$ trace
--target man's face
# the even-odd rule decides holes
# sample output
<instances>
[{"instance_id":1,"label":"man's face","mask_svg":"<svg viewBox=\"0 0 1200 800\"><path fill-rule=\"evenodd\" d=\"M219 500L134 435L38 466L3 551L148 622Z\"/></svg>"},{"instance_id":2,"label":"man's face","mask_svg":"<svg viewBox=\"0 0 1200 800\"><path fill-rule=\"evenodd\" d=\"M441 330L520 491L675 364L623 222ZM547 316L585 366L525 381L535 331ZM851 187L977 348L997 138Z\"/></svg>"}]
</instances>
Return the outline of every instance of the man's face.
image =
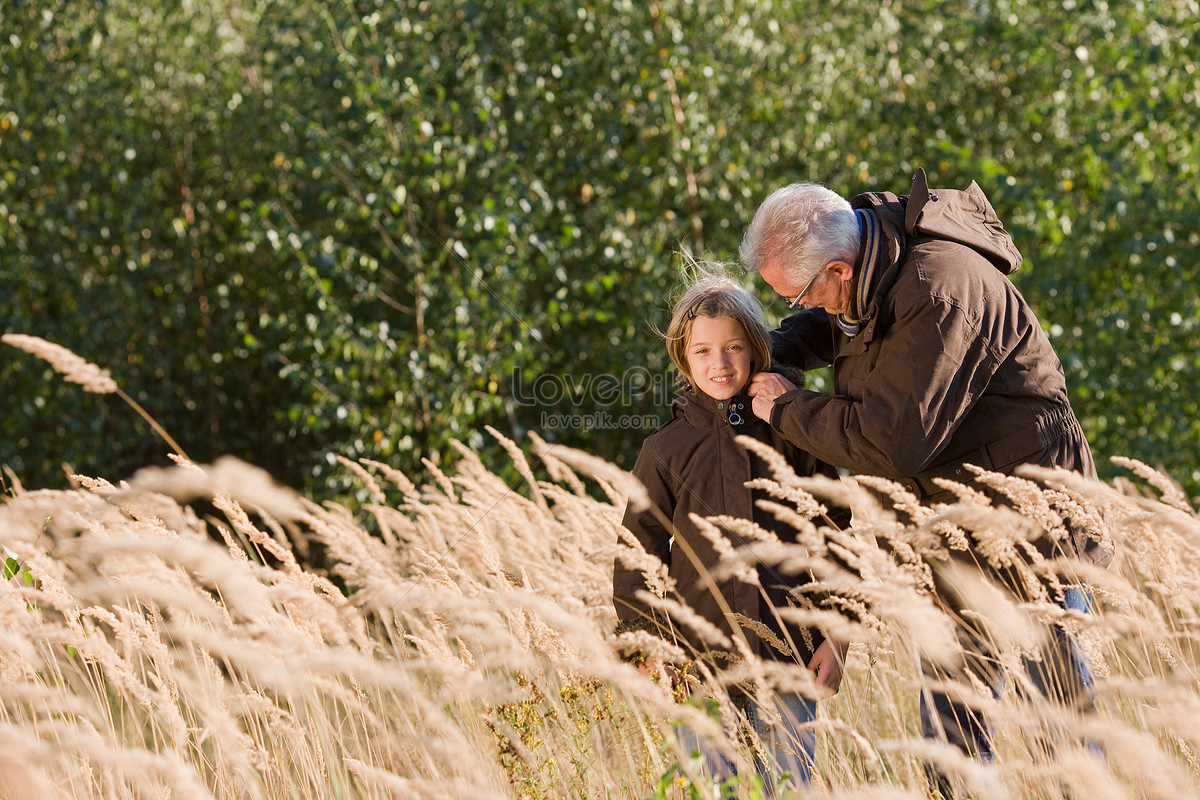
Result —
<instances>
[{"instance_id":1,"label":"man's face","mask_svg":"<svg viewBox=\"0 0 1200 800\"><path fill-rule=\"evenodd\" d=\"M828 263L806 291L804 283L797 285L788 277L778 262L770 261L761 270L759 275L790 304L804 291L800 304L822 308L831 314L843 314L850 309L850 292L853 273L852 268L844 262L836 261Z\"/></svg>"}]
</instances>

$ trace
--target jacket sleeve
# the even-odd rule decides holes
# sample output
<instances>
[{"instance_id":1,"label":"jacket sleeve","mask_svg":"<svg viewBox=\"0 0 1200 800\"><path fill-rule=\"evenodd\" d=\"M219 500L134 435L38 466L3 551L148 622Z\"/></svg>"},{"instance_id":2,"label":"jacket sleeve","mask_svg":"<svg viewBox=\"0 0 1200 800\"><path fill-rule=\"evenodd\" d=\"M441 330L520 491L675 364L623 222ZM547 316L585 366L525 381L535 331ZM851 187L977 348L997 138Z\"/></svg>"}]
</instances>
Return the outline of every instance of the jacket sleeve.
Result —
<instances>
[{"instance_id":1,"label":"jacket sleeve","mask_svg":"<svg viewBox=\"0 0 1200 800\"><path fill-rule=\"evenodd\" d=\"M857 358L855 373L838 380L851 394L830 396L797 389L777 397L770 422L785 438L823 460L857 472L900 478L919 474L934 461L985 389L1013 346L1026 335L1021 326L1031 324L1021 314L1011 294L974 313L947 299L927 296L896 309L896 318L883 336L876 359Z\"/></svg>"},{"instance_id":2,"label":"jacket sleeve","mask_svg":"<svg viewBox=\"0 0 1200 800\"><path fill-rule=\"evenodd\" d=\"M783 319L778 329L771 331L772 360L781 364L805 370L815 369L830 365L833 359L833 342L832 329L825 311L821 309L807 309Z\"/></svg>"},{"instance_id":3,"label":"jacket sleeve","mask_svg":"<svg viewBox=\"0 0 1200 800\"><path fill-rule=\"evenodd\" d=\"M663 474L669 474L661 456L648 440L643 446L632 473L647 489L650 507L639 511L627 506L622 522L623 526L631 532L649 556L669 565L671 534L660 519L659 514L670 520L675 501L674 492ZM659 632L655 615L635 594L649 588L642 569L626 565L619 555L614 562L613 583L613 600L618 619L618 630L639 628Z\"/></svg>"}]
</instances>

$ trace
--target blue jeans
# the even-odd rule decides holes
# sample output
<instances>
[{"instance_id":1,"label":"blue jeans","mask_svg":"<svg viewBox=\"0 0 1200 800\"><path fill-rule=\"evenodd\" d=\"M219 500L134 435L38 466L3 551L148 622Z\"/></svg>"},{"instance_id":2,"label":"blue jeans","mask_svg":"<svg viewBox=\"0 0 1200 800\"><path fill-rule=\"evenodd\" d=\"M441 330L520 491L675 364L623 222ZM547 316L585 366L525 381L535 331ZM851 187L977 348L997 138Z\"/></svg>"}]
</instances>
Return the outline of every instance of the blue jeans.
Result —
<instances>
[{"instance_id":1,"label":"blue jeans","mask_svg":"<svg viewBox=\"0 0 1200 800\"><path fill-rule=\"evenodd\" d=\"M1051 628L1051 638L1038 660L1024 659L1024 667L1039 694L1055 702L1082 710L1093 709L1093 679L1088 661L1075 637L1058 625ZM993 727L980 711L958 703L938 690L921 690L920 713L923 737L949 742L983 763L995 763L995 754L992 744ZM969 669L991 689L995 700L1002 696L1007 680L1004 671L994 657L989 643L972 632L960 629L959 636ZM1090 613L1090 600L1085 590L1074 588L1067 590L1062 604L1064 608ZM932 768L927 768L927 778L947 798L954 794L944 776ZM1098 745L1089 741L1087 746L1098 755L1103 755Z\"/></svg>"},{"instance_id":2,"label":"blue jeans","mask_svg":"<svg viewBox=\"0 0 1200 800\"><path fill-rule=\"evenodd\" d=\"M754 769L763 779L769 797L774 797L776 787L772 784L784 773L790 773L791 779L787 785L793 787L810 784L815 757L816 736L811 724L817 717L816 701L797 693L783 693L773 696L779 719L772 721L752 698L742 694L736 696L733 703L744 713L762 748L754 752ZM686 726L676 726L676 731L681 747L686 753L704 755L707 773L722 783L738 775L737 767L724 751Z\"/></svg>"}]
</instances>

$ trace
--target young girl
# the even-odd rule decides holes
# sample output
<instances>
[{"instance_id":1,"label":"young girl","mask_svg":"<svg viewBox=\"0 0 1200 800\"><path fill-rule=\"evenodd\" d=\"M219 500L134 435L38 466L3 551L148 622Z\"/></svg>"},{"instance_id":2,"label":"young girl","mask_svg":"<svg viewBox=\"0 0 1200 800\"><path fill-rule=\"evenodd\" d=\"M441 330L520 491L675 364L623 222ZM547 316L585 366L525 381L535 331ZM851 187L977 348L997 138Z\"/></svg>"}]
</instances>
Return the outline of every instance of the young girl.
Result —
<instances>
[{"instance_id":1,"label":"young girl","mask_svg":"<svg viewBox=\"0 0 1200 800\"><path fill-rule=\"evenodd\" d=\"M755 521L787 542L795 540L796 531L755 506L758 493L744 486L748 480L771 476L763 460L734 441L737 435L751 436L778 449L798 475L837 475L832 467L787 443L765 422L755 416L745 390L752 375L771 367L769 334L758 300L728 278L707 276L694 281L677 303L665 337L669 355L689 389L672 404L673 419L646 439L632 473L647 487L651 507L642 511L627 508L623 523L645 550L667 564L675 589L673 596L761 659L803 664L813 671L817 683L835 692L840 682L844 647L825 639L820 632L782 625L771 609L788 607L788 592L799 580L760 566L759 586L732 578L715 587L709 573L720 560L715 548L690 518L722 515ZM811 771L816 736L806 724L815 719L815 702L797 693L778 693L774 699L782 721L770 722L747 692L732 691L730 695L762 741L770 764L758 763L759 771L787 772L807 784ZM614 571L614 602L621 630L645 628L691 652L709 668L719 669L740 658L737 645L717 652L688 629L657 613L637 596L648 584L641 570L627 568L618 557ZM789 650L786 654L737 621L739 615L764 623ZM720 778L732 775L732 765L713 750L701 748ZM698 744L693 732L680 732L688 753ZM721 531L735 547L749 544L731 531Z\"/></svg>"}]
</instances>

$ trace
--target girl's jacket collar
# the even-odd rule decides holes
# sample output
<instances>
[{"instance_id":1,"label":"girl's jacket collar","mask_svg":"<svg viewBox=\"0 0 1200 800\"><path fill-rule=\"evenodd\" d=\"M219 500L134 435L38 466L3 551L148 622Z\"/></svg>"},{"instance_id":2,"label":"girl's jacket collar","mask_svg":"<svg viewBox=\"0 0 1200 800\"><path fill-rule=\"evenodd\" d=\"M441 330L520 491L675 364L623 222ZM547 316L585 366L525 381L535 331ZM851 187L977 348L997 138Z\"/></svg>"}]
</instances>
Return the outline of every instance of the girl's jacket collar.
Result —
<instances>
[{"instance_id":1,"label":"girl's jacket collar","mask_svg":"<svg viewBox=\"0 0 1200 800\"><path fill-rule=\"evenodd\" d=\"M720 425L728 425L736 431L757 419L753 414L750 395L741 394L728 400L719 401L701 392L689 390L686 394L675 399L672 404L672 418L684 418L694 427L703 430L710 430Z\"/></svg>"}]
</instances>

